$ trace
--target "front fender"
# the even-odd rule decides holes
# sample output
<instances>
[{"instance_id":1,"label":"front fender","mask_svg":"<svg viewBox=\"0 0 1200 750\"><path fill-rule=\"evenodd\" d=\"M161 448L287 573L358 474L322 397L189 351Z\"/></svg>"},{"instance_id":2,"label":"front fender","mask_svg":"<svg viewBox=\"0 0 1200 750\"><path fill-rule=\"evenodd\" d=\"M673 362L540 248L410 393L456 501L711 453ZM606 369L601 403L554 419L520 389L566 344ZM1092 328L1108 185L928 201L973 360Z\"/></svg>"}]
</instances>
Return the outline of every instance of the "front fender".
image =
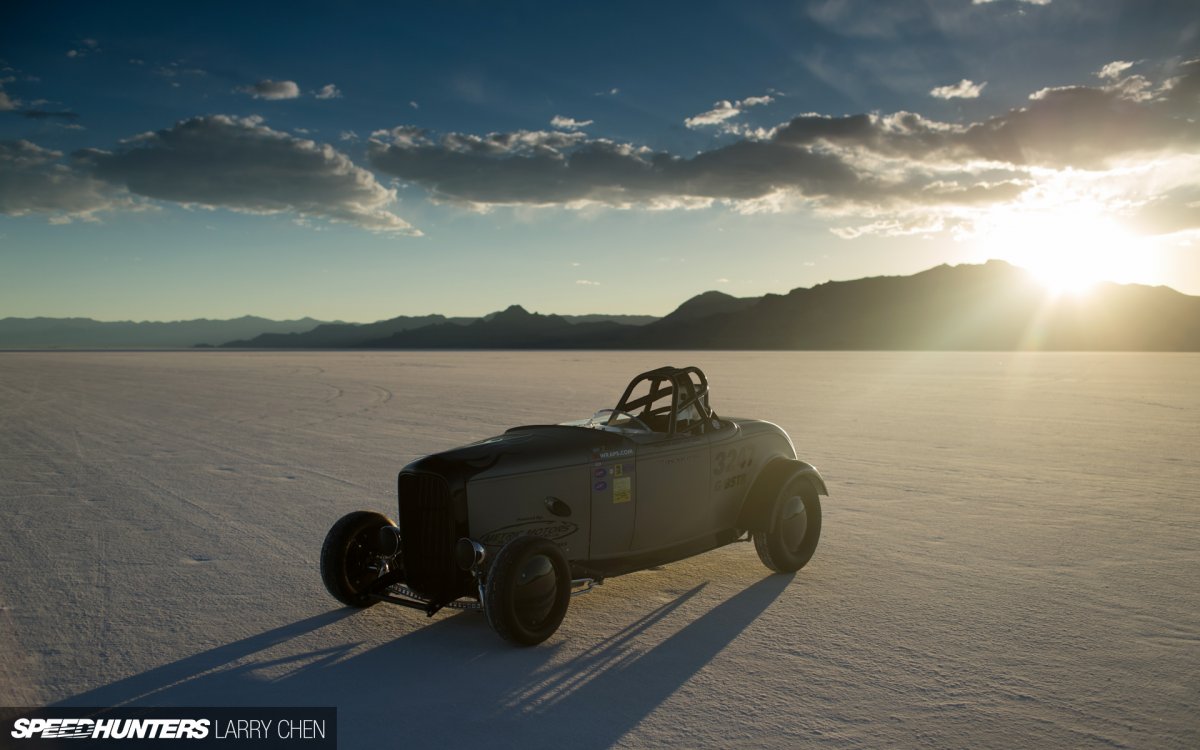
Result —
<instances>
[{"instance_id":1,"label":"front fender","mask_svg":"<svg viewBox=\"0 0 1200 750\"><path fill-rule=\"evenodd\" d=\"M800 460L778 457L768 462L759 473L749 491L738 518L737 528L753 531L769 531L771 505L781 487L798 477L803 477L818 495L828 495L826 484L817 469L813 466Z\"/></svg>"}]
</instances>

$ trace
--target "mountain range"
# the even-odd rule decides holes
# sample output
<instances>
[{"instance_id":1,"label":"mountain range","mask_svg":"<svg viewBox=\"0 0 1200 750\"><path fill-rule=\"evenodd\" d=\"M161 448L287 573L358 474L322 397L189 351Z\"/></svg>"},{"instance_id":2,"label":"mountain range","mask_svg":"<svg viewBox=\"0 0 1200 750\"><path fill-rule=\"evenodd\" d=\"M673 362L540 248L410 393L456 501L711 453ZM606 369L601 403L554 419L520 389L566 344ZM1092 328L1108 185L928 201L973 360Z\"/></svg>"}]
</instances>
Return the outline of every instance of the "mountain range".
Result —
<instances>
[{"instance_id":1,"label":"mountain range","mask_svg":"<svg viewBox=\"0 0 1200 750\"><path fill-rule=\"evenodd\" d=\"M415 340L424 341L437 348L458 346L452 341L477 339L470 334L481 329L472 326L485 325L487 330L498 330L504 327L509 312L519 306L513 306L506 311L493 313L482 318L461 317L449 318L441 315L403 316L367 324L330 323L320 325L308 331L296 333L265 333L249 339L231 341L222 345L231 348L342 348L387 346L386 342L398 334L415 330ZM552 316L558 324L566 326L580 326L579 330L587 330L588 326L604 323L633 327L659 320L653 316L623 315L581 315L577 316ZM497 318L502 322L496 326L487 325ZM516 323L514 333L519 333L521 325ZM532 316L537 320L546 316ZM447 343L433 343L443 340ZM468 348L476 347L467 343ZM494 341L491 346L499 346Z\"/></svg>"},{"instance_id":2,"label":"mountain range","mask_svg":"<svg viewBox=\"0 0 1200 750\"><path fill-rule=\"evenodd\" d=\"M999 260L980 265L939 266L911 276L879 277L826 283L777 295L741 299L718 292L707 292L687 301L661 320L637 327L608 323L573 325L556 316L532 314L516 305L489 320L460 325L449 322L395 333L360 345L373 348L493 348L857 350L1106 350L1200 351L1200 299L1165 287L1103 283L1079 296L1054 294L1025 271Z\"/></svg>"},{"instance_id":3,"label":"mountain range","mask_svg":"<svg viewBox=\"0 0 1200 750\"><path fill-rule=\"evenodd\" d=\"M307 331L322 322L311 318L278 321L252 316L246 316L235 319L223 320L201 319L165 322L99 321L88 318L19 318L11 317L0 319L0 349L43 348L188 348L200 343L217 343L268 333L286 333Z\"/></svg>"},{"instance_id":4,"label":"mountain range","mask_svg":"<svg viewBox=\"0 0 1200 750\"><path fill-rule=\"evenodd\" d=\"M912 275L833 281L779 295L739 298L712 290L689 299L665 317L609 315L565 316L530 313L517 304L482 318L448 318L440 315L404 316L368 324L324 323L308 319L276 322L248 317L230 321L185 321L177 323L99 323L85 319L66 320L34 319L45 333L39 340L36 328L12 318L0 320L0 347L113 346L95 341L122 341L117 346L180 346L218 342L225 348L516 349L587 349L1058 350L1200 351L1200 297L1185 295L1167 287L1104 283L1079 296L1054 294L1035 281L1027 271L994 259L979 265L940 266ZM236 325L254 333L219 338L220 324ZM186 344L167 342L166 327L173 327L172 342L203 330ZM67 331L97 331L89 344ZM129 332L146 333L145 344L132 343Z\"/></svg>"},{"instance_id":5,"label":"mountain range","mask_svg":"<svg viewBox=\"0 0 1200 750\"><path fill-rule=\"evenodd\" d=\"M979 265L939 266L911 276L868 278L827 283L793 290L785 295L765 295L747 307L720 309L702 318L668 316L654 326L630 333L623 345L632 348L883 350L1103 350L1200 351L1200 297L1185 295L1167 287L1102 283L1082 295L1054 294L1023 270L998 260Z\"/></svg>"}]
</instances>

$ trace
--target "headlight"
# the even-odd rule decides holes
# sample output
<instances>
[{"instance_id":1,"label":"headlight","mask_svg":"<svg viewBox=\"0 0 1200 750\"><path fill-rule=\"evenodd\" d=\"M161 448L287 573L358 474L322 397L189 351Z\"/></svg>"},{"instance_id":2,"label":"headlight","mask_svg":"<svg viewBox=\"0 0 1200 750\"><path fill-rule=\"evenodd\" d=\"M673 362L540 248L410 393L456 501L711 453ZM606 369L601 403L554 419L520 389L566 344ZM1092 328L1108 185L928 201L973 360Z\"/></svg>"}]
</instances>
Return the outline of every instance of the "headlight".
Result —
<instances>
[{"instance_id":1,"label":"headlight","mask_svg":"<svg viewBox=\"0 0 1200 750\"><path fill-rule=\"evenodd\" d=\"M483 545L468 538L463 538L457 541L455 549L455 557L458 567L463 570L472 570L478 567L484 560L486 556L486 551Z\"/></svg>"}]
</instances>

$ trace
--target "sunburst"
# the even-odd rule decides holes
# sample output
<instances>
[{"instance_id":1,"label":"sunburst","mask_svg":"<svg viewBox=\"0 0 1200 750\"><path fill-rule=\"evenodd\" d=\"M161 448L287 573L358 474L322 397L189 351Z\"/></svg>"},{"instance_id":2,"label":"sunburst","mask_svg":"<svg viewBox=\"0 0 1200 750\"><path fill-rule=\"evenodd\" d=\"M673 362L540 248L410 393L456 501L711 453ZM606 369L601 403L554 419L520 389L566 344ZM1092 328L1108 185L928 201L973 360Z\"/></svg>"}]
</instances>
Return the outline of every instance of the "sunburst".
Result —
<instances>
[{"instance_id":1,"label":"sunburst","mask_svg":"<svg viewBox=\"0 0 1200 750\"><path fill-rule=\"evenodd\" d=\"M1153 254L1143 247L1142 241L1117 221L1094 211L1067 211L1013 212L994 223L982 242L990 257L1002 258L1029 271L1054 294L1084 295L1098 283L1105 281L1124 283L1143 281L1153 275Z\"/></svg>"}]
</instances>

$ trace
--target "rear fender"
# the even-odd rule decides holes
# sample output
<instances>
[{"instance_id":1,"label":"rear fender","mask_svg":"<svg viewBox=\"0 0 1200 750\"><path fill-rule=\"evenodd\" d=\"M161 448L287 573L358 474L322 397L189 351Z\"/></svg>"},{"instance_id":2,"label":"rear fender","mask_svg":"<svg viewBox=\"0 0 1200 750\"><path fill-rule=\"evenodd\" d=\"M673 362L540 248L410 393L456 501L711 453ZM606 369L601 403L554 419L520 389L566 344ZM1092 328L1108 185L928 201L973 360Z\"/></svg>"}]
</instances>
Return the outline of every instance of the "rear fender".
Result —
<instances>
[{"instance_id":1,"label":"rear fender","mask_svg":"<svg viewBox=\"0 0 1200 750\"><path fill-rule=\"evenodd\" d=\"M760 471L747 495L738 519L738 528L753 531L769 531L771 505L781 487L798 477L806 480L816 494L829 496L824 480L816 468L805 462L793 459L778 457L773 459Z\"/></svg>"}]
</instances>

